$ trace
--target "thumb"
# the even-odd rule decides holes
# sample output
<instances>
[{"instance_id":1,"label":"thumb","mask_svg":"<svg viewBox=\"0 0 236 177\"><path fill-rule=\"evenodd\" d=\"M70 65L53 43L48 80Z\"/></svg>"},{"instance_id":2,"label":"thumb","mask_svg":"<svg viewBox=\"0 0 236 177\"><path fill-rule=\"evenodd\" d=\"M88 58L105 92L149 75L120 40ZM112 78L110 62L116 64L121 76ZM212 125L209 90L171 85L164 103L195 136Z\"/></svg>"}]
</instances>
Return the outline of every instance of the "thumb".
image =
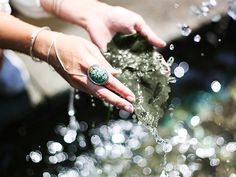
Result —
<instances>
[{"instance_id":1,"label":"thumb","mask_svg":"<svg viewBox=\"0 0 236 177\"><path fill-rule=\"evenodd\" d=\"M112 33L108 31L103 32L101 31L96 30L96 33L90 33L90 37L93 43L98 46L98 47L102 52L106 52L107 50L107 45L112 39L115 34Z\"/></svg>"}]
</instances>

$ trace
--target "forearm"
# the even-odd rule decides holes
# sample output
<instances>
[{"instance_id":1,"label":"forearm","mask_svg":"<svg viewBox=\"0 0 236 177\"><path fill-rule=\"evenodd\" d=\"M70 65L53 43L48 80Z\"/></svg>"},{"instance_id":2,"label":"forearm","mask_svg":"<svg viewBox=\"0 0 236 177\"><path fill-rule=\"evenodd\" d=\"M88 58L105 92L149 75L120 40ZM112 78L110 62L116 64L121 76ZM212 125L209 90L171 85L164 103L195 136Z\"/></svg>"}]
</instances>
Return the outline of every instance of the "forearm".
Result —
<instances>
[{"instance_id":1,"label":"forearm","mask_svg":"<svg viewBox=\"0 0 236 177\"><path fill-rule=\"evenodd\" d=\"M29 53L31 42L31 36L34 31L38 29L38 27L31 25L20 20L12 16L1 13L0 14L0 27L1 25L0 32L0 48L5 49L11 49L19 52L24 53L29 55ZM50 44L50 39L51 41L50 35L46 34L44 33L48 33L43 31L44 35L40 34L36 39L33 51L36 57L38 57L42 59L45 59L46 53L46 49ZM47 37L43 36L47 35Z\"/></svg>"},{"instance_id":2,"label":"forearm","mask_svg":"<svg viewBox=\"0 0 236 177\"><path fill-rule=\"evenodd\" d=\"M24 53L28 54L29 52L29 48L31 39L31 35L33 31L37 29L37 27L33 26L23 22L20 20L12 16L1 13L0 14L0 27L1 25L0 32L0 48L6 49L10 49L18 51Z\"/></svg>"}]
</instances>

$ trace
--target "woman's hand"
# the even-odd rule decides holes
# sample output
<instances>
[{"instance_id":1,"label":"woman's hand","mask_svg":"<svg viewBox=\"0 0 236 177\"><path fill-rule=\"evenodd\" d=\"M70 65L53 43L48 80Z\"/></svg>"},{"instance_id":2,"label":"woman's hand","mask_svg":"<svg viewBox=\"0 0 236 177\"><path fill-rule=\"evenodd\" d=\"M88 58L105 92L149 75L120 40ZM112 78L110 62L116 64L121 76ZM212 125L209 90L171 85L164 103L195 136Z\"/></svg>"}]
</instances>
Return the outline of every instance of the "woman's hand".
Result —
<instances>
[{"instance_id":1,"label":"woman's hand","mask_svg":"<svg viewBox=\"0 0 236 177\"><path fill-rule=\"evenodd\" d=\"M106 51L107 43L111 41L112 37L118 32L127 33L134 33L138 32L139 33L148 39L151 43L157 47L163 47L166 45L164 41L157 37L141 16L133 12L121 7L115 7L102 3L96 1L94 7L88 12L86 24L86 29L90 35L91 39L102 51Z\"/></svg>"},{"instance_id":2,"label":"woman's hand","mask_svg":"<svg viewBox=\"0 0 236 177\"><path fill-rule=\"evenodd\" d=\"M119 81L113 76L117 72L111 66L104 58L96 46L90 42L82 38L78 37L55 33L48 31L43 31L38 35L35 45L35 54L42 58L42 54L47 52L48 47L42 44L43 40L45 45L45 43L50 43L57 35L56 42L56 47L61 61L66 69L65 71L59 61L56 55L53 47L50 54L49 62L55 69L71 86L89 94L97 97L120 108L129 112L133 112L133 107L131 103L135 101L135 97L133 93ZM99 86L94 84L88 79L87 75L87 71L89 67L96 64L103 67L108 71L109 79L107 83L103 86ZM47 37L49 36L55 36L53 37Z\"/></svg>"},{"instance_id":3,"label":"woman's hand","mask_svg":"<svg viewBox=\"0 0 236 177\"><path fill-rule=\"evenodd\" d=\"M151 43L157 47L163 47L166 45L164 41L157 37L144 20L141 16L133 12L121 7L116 7L105 4L96 0L54 0L41 0L42 6L48 11L55 14L60 17L76 24L78 24L88 31L92 41L103 51L105 51L107 44L117 32L130 33L138 32L142 35L146 37ZM50 6L50 1L52 2Z\"/></svg>"}]
</instances>

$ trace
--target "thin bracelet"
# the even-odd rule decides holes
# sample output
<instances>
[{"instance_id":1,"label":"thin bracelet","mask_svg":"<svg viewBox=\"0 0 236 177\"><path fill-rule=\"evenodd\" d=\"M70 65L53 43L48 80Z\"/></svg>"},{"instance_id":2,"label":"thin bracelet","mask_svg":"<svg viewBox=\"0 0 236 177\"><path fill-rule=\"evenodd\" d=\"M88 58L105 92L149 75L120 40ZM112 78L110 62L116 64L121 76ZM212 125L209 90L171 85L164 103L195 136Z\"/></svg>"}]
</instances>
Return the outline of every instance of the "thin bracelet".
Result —
<instances>
[{"instance_id":1,"label":"thin bracelet","mask_svg":"<svg viewBox=\"0 0 236 177\"><path fill-rule=\"evenodd\" d=\"M54 71L56 70L51 66L49 62L50 56L51 51L54 44L59 34L56 34L56 35L53 39L51 43L47 53L47 57L46 60L50 68Z\"/></svg>"},{"instance_id":2,"label":"thin bracelet","mask_svg":"<svg viewBox=\"0 0 236 177\"><path fill-rule=\"evenodd\" d=\"M68 73L70 75L84 76L87 77L87 75L85 74L70 73L71 72L67 70L62 61L57 48L57 41L59 34L58 34L56 38L55 39L54 41L53 39L53 44L56 56L58 60L64 71ZM60 34L62 34L61 32Z\"/></svg>"},{"instance_id":3,"label":"thin bracelet","mask_svg":"<svg viewBox=\"0 0 236 177\"><path fill-rule=\"evenodd\" d=\"M40 62L41 62L41 60L34 57L33 50L33 49L36 39L40 32L42 32L44 30L52 30L48 27L47 26L40 28L33 32L31 36L30 50L29 51L31 57L33 61Z\"/></svg>"}]
</instances>

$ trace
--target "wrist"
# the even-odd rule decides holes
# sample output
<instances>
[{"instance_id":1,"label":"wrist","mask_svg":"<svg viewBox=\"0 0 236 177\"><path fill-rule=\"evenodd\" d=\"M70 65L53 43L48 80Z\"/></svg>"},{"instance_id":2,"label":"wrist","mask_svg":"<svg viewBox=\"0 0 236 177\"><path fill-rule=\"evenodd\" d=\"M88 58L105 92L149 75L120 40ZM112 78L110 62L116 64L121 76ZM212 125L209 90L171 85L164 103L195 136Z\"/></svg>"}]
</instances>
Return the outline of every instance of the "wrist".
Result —
<instances>
[{"instance_id":1,"label":"wrist","mask_svg":"<svg viewBox=\"0 0 236 177\"><path fill-rule=\"evenodd\" d=\"M90 20L91 19L98 15L100 15L96 12L101 9L105 9L103 8L110 6L104 3L103 3L96 0L39 0L41 1L41 5L46 11L55 15L60 18L75 24L79 25L84 28L86 29L87 25Z\"/></svg>"},{"instance_id":2,"label":"wrist","mask_svg":"<svg viewBox=\"0 0 236 177\"><path fill-rule=\"evenodd\" d=\"M47 62L48 52L48 51L53 40L57 33L56 32L48 31L50 30L45 30L41 32L40 32L37 37L34 44L33 48L33 52L34 56L38 58L43 61ZM49 56L49 58L51 58L54 56ZM50 55L52 55L51 52Z\"/></svg>"}]
</instances>

